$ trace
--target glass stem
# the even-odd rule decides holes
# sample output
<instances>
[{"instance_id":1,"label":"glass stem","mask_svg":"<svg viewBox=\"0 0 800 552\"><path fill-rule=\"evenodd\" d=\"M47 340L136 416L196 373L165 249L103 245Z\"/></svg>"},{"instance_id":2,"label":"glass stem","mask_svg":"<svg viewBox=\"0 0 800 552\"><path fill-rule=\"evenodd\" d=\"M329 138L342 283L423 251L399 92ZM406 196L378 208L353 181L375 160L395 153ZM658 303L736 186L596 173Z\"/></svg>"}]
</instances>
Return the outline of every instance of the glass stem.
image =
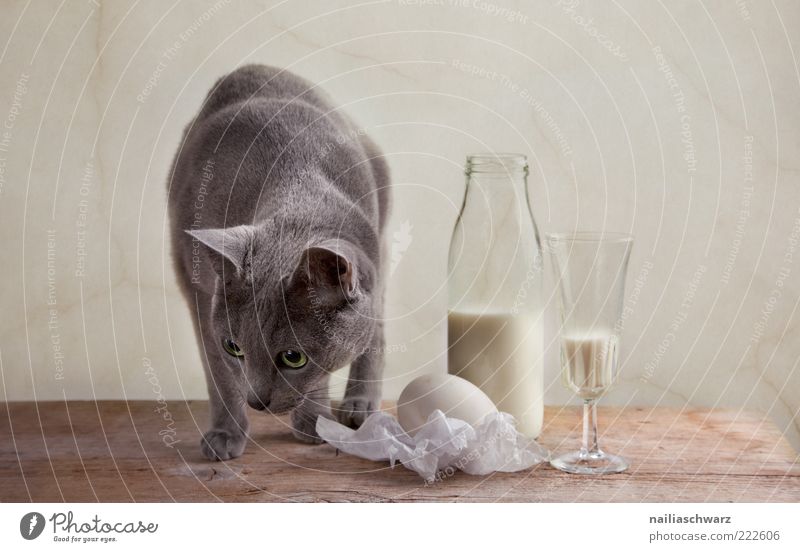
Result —
<instances>
[{"instance_id":1,"label":"glass stem","mask_svg":"<svg viewBox=\"0 0 800 552\"><path fill-rule=\"evenodd\" d=\"M598 444L597 431L597 422L596 401L593 399L585 399L583 407L583 431L581 453L582 456L589 455L594 455L600 452Z\"/></svg>"}]
</instances>

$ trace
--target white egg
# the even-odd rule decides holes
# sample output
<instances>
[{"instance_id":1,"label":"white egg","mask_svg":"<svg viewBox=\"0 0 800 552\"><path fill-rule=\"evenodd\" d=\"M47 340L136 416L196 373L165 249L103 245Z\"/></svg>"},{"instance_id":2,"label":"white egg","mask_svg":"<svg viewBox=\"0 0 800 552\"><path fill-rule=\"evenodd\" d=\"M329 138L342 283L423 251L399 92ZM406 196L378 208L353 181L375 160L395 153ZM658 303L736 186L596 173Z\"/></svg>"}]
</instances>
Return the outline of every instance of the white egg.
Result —
<instances>
[{"instance_id":1,"label":"white egg","mask_svg":"<svg viewBox=\"0 0 800 552\"><path fill-rule=\"evenodd\" d=\"M399 423L408 434L413 436L425 423L428 417L434 410L439 409L448 417L463 420L475 427L486 414L497 412L497 408L489 397L479 388L470 382L457 376L446 374L418 376L406 386L399 397L397 410Z\"/></svg>"}]
</instances>

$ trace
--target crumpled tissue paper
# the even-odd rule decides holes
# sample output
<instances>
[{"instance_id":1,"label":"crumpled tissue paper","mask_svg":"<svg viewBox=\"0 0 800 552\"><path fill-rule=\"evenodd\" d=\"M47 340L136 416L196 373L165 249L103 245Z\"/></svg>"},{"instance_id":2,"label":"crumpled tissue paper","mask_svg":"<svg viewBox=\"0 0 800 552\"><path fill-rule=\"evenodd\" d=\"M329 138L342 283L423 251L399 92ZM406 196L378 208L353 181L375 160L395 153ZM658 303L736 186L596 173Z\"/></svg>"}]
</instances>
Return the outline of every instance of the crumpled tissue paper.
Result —
<instances>
[{"instance_id":1,"label":"crumpled tissue paper","mask_svg":"<svg viewBox=\"0 0 800 552\"><path fill-rule=\"evenodd\" d=\"M484 475L495 471L512 472L523 470L549 459L549 453L545 448L516 430L513 416L502 412L488 414L474 427L462 420L447 417L441 410L433 410L423 427L412 437L405 432L395 417L385 412L377 412L370 415L357 431L324 417L318 417L316 428L320 437L336 448L348 454L375 461L388 460L393 467L398 461L407 468L416 472L428 482L433 482L454 469L459 469L469 474Z\"/></svg>"}]
</instances>

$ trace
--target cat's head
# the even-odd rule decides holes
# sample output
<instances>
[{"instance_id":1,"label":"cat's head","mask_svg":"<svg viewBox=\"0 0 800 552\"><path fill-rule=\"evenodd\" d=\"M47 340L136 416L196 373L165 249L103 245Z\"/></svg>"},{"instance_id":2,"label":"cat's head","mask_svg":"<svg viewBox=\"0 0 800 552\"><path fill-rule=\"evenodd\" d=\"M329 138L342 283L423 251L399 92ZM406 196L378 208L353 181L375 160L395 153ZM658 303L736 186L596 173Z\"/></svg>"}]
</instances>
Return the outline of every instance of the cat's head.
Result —
<instances>
[{"instance_id":1,"label":"cat's head","mask_svg":"<svg viewBox=\"0 0 800 552\"><path fill-rule=\"evenodd\" d=\"M372 292L376 269L366 255L352 243L342 239L295 240L267 226L244 225L225 229L209 229L186 231L200 244L217 275L211 320L214 343L204 343L206 349L212 348L225 359L231 370L243 370L247 381L246 400L251 407L278 413L292 409L304 401L326 396L328 374L349 363L368 347L375 327L375 299Z\"/></svg>"}]
</instances>

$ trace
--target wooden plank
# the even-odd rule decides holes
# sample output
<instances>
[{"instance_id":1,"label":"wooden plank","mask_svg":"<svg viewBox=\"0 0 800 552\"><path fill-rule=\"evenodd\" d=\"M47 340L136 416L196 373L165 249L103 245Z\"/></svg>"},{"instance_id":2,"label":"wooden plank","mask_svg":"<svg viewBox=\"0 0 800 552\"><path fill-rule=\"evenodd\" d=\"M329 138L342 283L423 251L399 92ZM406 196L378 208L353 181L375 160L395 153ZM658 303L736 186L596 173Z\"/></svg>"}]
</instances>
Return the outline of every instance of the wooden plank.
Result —
<instances>
[{"instance_id":1,"label":"wooden plank","mask_svg":"<svg viewBox=\"0 0 800 552\"><path fill-rule=\"evenodd\" d=\"M207 462L200 454L198 442L207 421L206 402L99 402L4 403L0 410L0 501L21 501L492 501L595 502L618 501L800 501L800 468L797 455L770 421L755 413L697 409L635 408L622 409L607 407L600 409L601 446L630 459L632 468L627 473L601 477L573 476L543 465L524 472L476 477L457 472L433 484L425 484L417 475L400 466L392 470L386 463L367 461L338 453L328 445L311 446L298 443L291 436L287 418L251 412L251 440L243 457L227 462ZM578 446L580 415L577 407L547 407L545 415L546 424L540 442L557 453ZM170 447L163 439L173 431L176 444Z\"/></svg>"}]
</instances>

